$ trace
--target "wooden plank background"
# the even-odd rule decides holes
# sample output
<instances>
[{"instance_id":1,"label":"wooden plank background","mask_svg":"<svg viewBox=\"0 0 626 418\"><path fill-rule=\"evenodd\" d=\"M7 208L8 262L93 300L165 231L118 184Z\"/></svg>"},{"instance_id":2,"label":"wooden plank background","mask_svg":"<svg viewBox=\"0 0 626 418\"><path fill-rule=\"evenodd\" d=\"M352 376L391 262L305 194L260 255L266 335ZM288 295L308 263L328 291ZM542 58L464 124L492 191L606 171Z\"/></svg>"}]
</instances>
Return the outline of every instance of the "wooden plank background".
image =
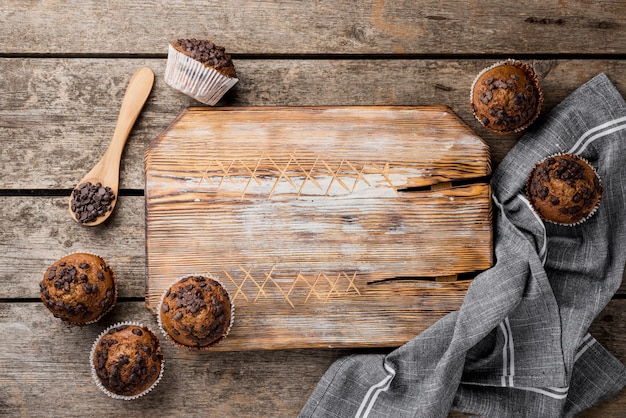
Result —
<instances>
[{"instance_id":1,"label":"wooden plank background","mask_svg":"<svg viewBox=\"0 0 626 418\"><path fill-rule=\"evenodd\" d=\"M469 87L477 71L494 62L514 56L535 65L545 94L545 111L549 110L581 84L602 71L626 94L626 1L451 1L375 0L356 3L352 1L272 2L222 1L36 1L5 0L0 9L0 258L0 416L44 416L49 412L69 416L130 414L134 416L162 414L198 415L212 411L217 416L296 416L318 379L332 361L353 351L343 350L300 350L271 352L219 353L200 357L178 352L166 345L167 375L153 395L123 405L98 393L85 362L89 343L103 327L118 320L136 319L154 325L144 305L145 252L144 239L143 155L147 146L183 108L198 103L168 87L163 83L167 42L178 37L210 37L226 45L234 57L240 80L219 105L245 106L350 105L447 105L490 144L494 168L520 137L489 134L473 119L468 104ZM101 157L111 136L124 89L132 73L143 64L155 70L156 84L128 142L122 162L121 195L115 214L103 227L88 230L73 222L67 212L67 196L77 180ZM38 282L46 267L61 255L81 249L99 252L109 260L121 277L119 307L99 325L69 329L50 316L38 299ZM591 333L620 359L626 362L625 289L624 285L592 326ZM583 416L620 416L626 408L625 391Z\"/></svg>"}]
</instances>

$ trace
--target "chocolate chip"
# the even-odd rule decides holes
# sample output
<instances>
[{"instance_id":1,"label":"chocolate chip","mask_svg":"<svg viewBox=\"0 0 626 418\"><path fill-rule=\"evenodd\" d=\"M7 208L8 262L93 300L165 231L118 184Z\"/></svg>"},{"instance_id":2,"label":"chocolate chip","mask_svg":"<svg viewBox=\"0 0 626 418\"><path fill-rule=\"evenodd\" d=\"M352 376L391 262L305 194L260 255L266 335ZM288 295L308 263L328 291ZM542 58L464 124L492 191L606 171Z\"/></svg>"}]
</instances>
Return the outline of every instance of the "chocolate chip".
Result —
<instances>
[{"instance_id":1,"label":"chocolate chip","mask_svg":"<svg viewBox=\"0 0 626 418\"><path fill-rule=\"evenodd\" d=\"M86 294L92 294L97 293L97 285L89 283L83 283L82 286L83 289Z\"/></svg>"},{"instance_id":2,"label":"chocolate chip","mask_svg":"<svg viewBox=\"0 0 626 418\"><path fill-rule=\"evenodd\" d=\"M85 182L80 184L72 193L71 204L71 208L79 222L84 223L92 222L111 210L112 204L116 197L111 188L107 186L105 188L101 183L93 184L89 182ZM104 190L104 193L100 193L100 190Z\"/></svg>"},{"instance_id":3,"label":"chocolate chip","mask_svg":"<svg viewBox=\"0 0 626 418\"><path fill-rule=\"evenodd\" d=\"M181 312L176 312L173 317L174 320L180 320L182 317L183 316Z\"/></svg>"},{"instance_id":4,"label":"chocolate chip","mask_svg":"<svg viewBox=\"0 0 626 418\"><path fill-rule=\"evenodd\" d=\"M174 46L185 51L185 53L194 59L208 65L218 68L228 67L233 64L231 56L225 53L225 48L215 45L212 41L206 40L200 40L193 38L191 39L180 39L174 42Z\"/></svg>"},{"instance_id":5,"label":"chocolate chip","mask_svg":"<svg viewBox=\"0 0 626 418\"><path fill-rule=\"evenodd\" d=\"M506 89L508 88L508 85L504 81L497 79L499 80L495 80L493 84L495 88Z\"/></svg>"},{"instance_id":6,"label":"chocolate chip","mask_svg":"<svg viewBox=\"0 0 626 418\"><path fill-rule=\"evenodd\" d=\"M488 90L483 93L479 95L479 100L485 104L488 104L491 100L493 96L492 92Z\"/></svg>"},{"instance_id":7,"label":"chocolate chip","mask_svg":"<svg viewBox=\"0 0 626 418\"><path fill-rule=\"evenodd\" d=\"M161 308L163 313L167 313L168 312L170 308L169 309L169 305L168 305L164 303L163 303Z\"/></svg>"}]
</instances>

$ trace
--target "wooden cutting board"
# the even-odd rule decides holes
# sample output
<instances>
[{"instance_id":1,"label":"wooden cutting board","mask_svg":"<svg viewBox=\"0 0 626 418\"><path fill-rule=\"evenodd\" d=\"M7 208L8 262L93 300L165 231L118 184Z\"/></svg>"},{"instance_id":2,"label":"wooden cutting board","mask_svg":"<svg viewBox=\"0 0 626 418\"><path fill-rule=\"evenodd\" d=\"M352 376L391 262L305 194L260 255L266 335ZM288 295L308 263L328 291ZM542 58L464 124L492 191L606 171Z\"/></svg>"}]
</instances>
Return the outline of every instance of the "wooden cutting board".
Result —
<instances>
[{"instance_id":1,"label":"wooden cutting board","mask_svg":"<svg viewBox=\"0 0 626 418\"><path fill-rule=\"evenodd\" d=\"M459 308L470 280L459 280L493 265L490 189L484 177L490 174L489 147L445 106L413 107L188 108L148 148L145 160L146 189L147 307L155 313L162 293L173 280L188 274L202 273L214 275L226 287L235 303L235 323L229 336L214 350L245 350L319 347L365 347L402 345L448 312Z\"/></svg>"}]
</instances>

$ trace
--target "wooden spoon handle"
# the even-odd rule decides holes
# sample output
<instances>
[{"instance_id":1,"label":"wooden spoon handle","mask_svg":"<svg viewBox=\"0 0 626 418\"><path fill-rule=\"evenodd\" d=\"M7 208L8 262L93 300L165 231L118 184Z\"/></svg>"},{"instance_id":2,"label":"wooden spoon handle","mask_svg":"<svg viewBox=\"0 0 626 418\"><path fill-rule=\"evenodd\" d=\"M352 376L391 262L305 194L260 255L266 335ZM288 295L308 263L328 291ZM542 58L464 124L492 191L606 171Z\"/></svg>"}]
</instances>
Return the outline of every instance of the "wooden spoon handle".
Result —
<instances>
[{"instance_id":1,"label":"wooden spoon handle","mask_svg":"<svg viewBox=\"0 0 626 418\"><path fill-rule=\"evenodd\" d=\"M154 75L151 69L143 67L136 71L130 80L123 99L119 113L118 119L111 143L109 145L103 159L116 159L116 161L108 161L113 165L119 165L119 161L126 142L131 130L143 107L151 91L154 81Z\"/></svg>"}]
</instances>

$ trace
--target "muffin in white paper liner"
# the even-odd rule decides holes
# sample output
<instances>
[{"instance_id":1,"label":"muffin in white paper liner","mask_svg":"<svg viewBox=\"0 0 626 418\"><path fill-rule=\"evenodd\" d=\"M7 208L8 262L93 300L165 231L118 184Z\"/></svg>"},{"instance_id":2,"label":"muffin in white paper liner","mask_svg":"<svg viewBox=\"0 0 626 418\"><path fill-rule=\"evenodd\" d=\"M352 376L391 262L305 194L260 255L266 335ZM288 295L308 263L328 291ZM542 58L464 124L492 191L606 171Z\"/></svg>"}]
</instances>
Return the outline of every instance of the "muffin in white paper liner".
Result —
<instances>
[{"instance_id":1,"label":"muffin in white paper liner","mask_svg":"<svg viewBox=\"0 0 626 418\"><path fill-rule=\"evenodd\" d=\"M167 84L187 95L205 104L213 106L222 98L224 94L238 82L238 78L225 76L215 69L206 66L201 62L194 59L177 50L170 44L168 47L168 57L166 66L164 79Z\"/></svg>"},{"instance_id":2,"label":"muffin in white paper liner","mask_svg":"<svg viewBox=\"0 0 626 418\"><path fill-rule=\"evenodd\" d=\"M121 400L133 400L141 397L152 391L158 384L162 378L164 372L165 362L164 356L162 355L160 343L157 334L148 327L140 323L131 321L127 321L114 324L108 327L103 331L99 335L94 342L90 351L89 359L91 371L92 379L101 391L111 398ZM104 336L108 334L110 330L120 327L121 326L135 326L140 327L143 331L147 330L158 343L157 348L158 354L160 357L160 368L158 376L150 386L139 393L132 395L122 395L114 392L105 387L97 373L94 356L99 343Z\"/></svg>"},{"instance_id":3,"label":"muffin in white paper liner","mask_svg":"<svg viewBox=\"0 0 626 418\"><path fill-rule=\"evenodd\" d=\"M202 274L191 274L180 277L173 281L163 293L157 308L157 320L159 328L166 339L176 347L186 349L190 351L207 351L221 342L228 336L234 323L235 315L235 307L233 301L228 292L221 282L211 275L200 273ZM171 287L185 279L190 279L195 277L201 277L207 280L212 280L219 284L226 293L230 302L230 320L227 328L219 338L205 346L191 346L183 344L175 340L165 329L162 322L162 308L164 300L171 288Z\"/></svg>"},{"instance_id":4,"label":"muffin in white paper liner","mask_svg":"<svg viewBox=\"0 0 626 418\"><path fill-rule=\"evenodd\" d=\"M112 277L113 285L113 291L112 300L110 304L100 315L93 319L88 321L80 321L72 322L65 318L57 317L70 326L82 326L92 324L97 322L113 310L116 305L118 294L117 278L114 270L108 263L105 258L98 254L87 251L77 250L72 252L68 253L56 260L50 265L46 269L44 273L44 280L46 280L45 273L56 263L70 256L84 254L100 258L104 263L104 264L109 270ZM42 293L42 301L46 307L54 313L54 311L47 306L43 296L43 291L40 283L40 289Z\"/></svg>"},{"instance_id":5,"label":"muffin in white paper liner","mask_svg":"<svg viewBox=\"0 0 626 418\"><path fill-rule=\"evenodd\" d=\"M533 210L543 221L562 226L573 227L580 225L593 217L598 210L603 199L603 192L604 188L600 177L596 170L590 162L580 155L560 152L550 155L537 162L530 171L525 186L525 194ZM536 206L530 193L530 184L536 169L551 158L557 158L560 156L573 157L581 161L590 168L598 182L598 186L595 191L598 195L597 200L594 206L587 215L583 216L580 220L571 223L559 222L542 215L540 210Z\"/></svg>"}]
</instances>

